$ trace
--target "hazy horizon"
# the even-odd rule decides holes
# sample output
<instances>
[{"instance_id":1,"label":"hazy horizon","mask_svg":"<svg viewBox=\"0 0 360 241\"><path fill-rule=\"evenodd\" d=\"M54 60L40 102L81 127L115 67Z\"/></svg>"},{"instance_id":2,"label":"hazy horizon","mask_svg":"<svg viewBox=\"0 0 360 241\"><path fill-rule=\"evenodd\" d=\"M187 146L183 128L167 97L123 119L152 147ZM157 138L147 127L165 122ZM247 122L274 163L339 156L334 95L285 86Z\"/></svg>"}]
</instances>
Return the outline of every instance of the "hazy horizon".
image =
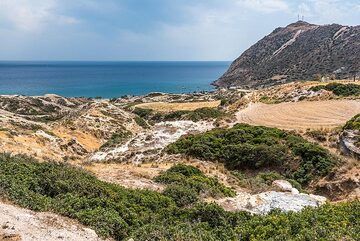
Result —
<instances>
[{"instance_id":1,"label":"hazy horizon","mask_svg":"<svg viewBox=\"0 0 360 241\"><path fill-rule=\"evenodd\" d=\"M77 1L63 0L0 0L0 32L2 39L0 50L0 60L5 61L230 61L236 58L246 49L278 27L283 27L298 20L298 15L303 16L307 22L318 24L329 24L336 23L344 25L358 25L360 21L360 3L355 0L293 0L289 1L281 0L201 0L197 1L183 0L170 1L160 0L147 1L113 0L81 0Z\"/></svg>"}]
</instances>

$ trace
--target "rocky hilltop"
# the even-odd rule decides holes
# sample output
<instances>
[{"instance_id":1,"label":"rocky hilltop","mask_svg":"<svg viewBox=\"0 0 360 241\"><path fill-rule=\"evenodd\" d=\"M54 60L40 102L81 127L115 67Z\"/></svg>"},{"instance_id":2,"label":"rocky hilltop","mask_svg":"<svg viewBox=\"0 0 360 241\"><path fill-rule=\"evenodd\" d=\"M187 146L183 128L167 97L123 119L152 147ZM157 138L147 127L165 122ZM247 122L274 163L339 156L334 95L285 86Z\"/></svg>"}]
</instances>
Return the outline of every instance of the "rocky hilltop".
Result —
<instances>
[{"instance_id":1,"label":"rocky hilltop","mask_svg":"<svg viewBox=\"0 0 360 241\"><path fill-rule=\"evenodd\" d=\"M298 80L311 80L326 77L340 79L352 78L359 75L360 63L360 26L342 26L337 24L325 25L315 25L303 21L299 21L282 28L278 28L251 47L232 63L230 67L224 75L214 82L214 85L221 87L239 86L246 87L260 87Z\"/></svg>"}]
</instances>

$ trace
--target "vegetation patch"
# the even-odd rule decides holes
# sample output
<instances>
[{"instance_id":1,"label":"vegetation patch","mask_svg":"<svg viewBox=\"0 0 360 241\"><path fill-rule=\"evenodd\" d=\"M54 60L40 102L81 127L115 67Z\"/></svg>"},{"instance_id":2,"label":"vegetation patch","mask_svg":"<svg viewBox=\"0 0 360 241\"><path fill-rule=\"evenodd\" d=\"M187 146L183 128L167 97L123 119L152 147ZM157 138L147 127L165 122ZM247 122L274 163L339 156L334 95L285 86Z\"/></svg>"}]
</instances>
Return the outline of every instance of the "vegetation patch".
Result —
<instances>
[{"instance_id":1,"label":"vegetation patch","mask_svg":"<svg viewBox=\"0 0 360 241\"><path fill-rule=\"evenodd\" d=\"M296 181L292 179L287 178L280 174L276 172L261 172L254 176L247 175L242 172L236 170L231 172L232 175L236 178L238 182L237 184L241 187L251 190L252 193L259 193L271 190L273 188L272 185L273 181L278 180L285 180L289 181L292 185L294 187L300 191L302 191L302 188L300 184Z\"/></svg>"},{"instance_id":2,"label":"vegetation patch","mask_svg":"<svg viewBox=\"0 0 360 241\"><path fill-rule=\"evenodd\" d=\"M173 199L160 193L142 190L132 190L98 180L92 175L80 169L63 164L49 163L39 163L27 156L11 156L7 154L0 154L0 197L8 199L23 207L38 211L51 211L75 219L88 226L104 237L110 236L117 240L127 240L131 237L135 240L187 240L191 241L206 240L328 240L360 240L360 201L332 205L325 205L317 209L307 208L298 213L282 213L275 211L267 215L253 215L243 212L227 212L216 204L199 203L190 208L178 207ZM181 171L181 175L186 175Z\"/></svg>"},{"instance_id":3,"label":"vegetation patch","mask_svg":"<svg viewBox=\"0 0 360 241\"><path fill-rule=\"evenodd\" d=\"M326 85L320 85L309 88L313 91L318 91L323 89L329 91L333 92L335 95L340 96L359 96L360 94L360 85L349 83L351 84L332 83L330 83Z\"/></svg>"},{"instance_id":4,"label":"vegetation patch","mask_svg":"<svg viewBox=\"0 0 360 241\"><path fill-rule=\"evenodd\" d=\"M181 138L167 147L167 152L173 154L178 154L180 153L205 160L223 162L228 169L233 170L255 170L253 171L268 170L277 171L288 178L293 179L303 185L307 185L312 180L327 175L338 161L325 149L316 144L308 142L300 136L290 132L283 131L278 129L259 126L252 126L245 124L237 124L233 128L227 129L215 129L202 134L185 136Z\"/></svg>"},{"instance_id":5,"label":"vegetation patch","mask_svg":"<svg viewBox=\"0 0 360 241\"><path fill-rule=\"evenodd\" d=\"M352 130L356 130L360 131L360 114L355 115L352 119L351 119L347 122L343 128L343 129Z\"/></svg>"},{"instance_id":6,"label":"vegetation patch","mask_svg":"<svg viewBox=\"0 0 360 241\"><path fill-rule=\"evenodd\" d=\"M140 126L145 129L148 129L149 127L148 123L141 117L137 116L136 115L134 119L136 123Z\"/></svg>"},{"instance_id":7,"label":"vegetation patch","mask_svg":"<svg viewBox=\"0 0 360 241\"><path fill-rule=\"evenodd\" d=\"M120 130L115 133L111 134L113 135L99 148L101 149L115 147L118 145L123 144L132 136L132 133L130 131L123 129L124 130Z\"/></svg>"},{"instance_id":8,"label":"vegetation patch","mask_svg":"<svg viewBox=\"0 0 360 241\"><path fill-rule=\"evenodd\" d=\"M184 110L180 110L169 112L156 112L150 109L135 108L133 112L140 117L145 119L151 122L170 121L181 120L190 120L196 122L203 120L214 120L218 118L222 117L226 114L217 108L204 107L192 111Z\"/></svg>"},{"instance_id":9,"label":"vegetation patch","mask_svg":"<svg viewBox=\"0 0 360 241\"><path fill-rule=\"evenodd\" d=\"M304 134L320 142L324 142L327 141L327 135L328 133L326 131L322 130L309 130Z\"/></svg>"},{"instance_id":10,"label":"vegetation patch","mask_svg":"<svg viewBox=\"0 0 360 241\"><path fill-rule=\"evenodd\" d=\"M164 190L164 194L174 199L178 206L187 206L195 203L199 200L199 196L206 197L212 197L217 198L221 197L234 196L235 192L231 189L227 187L220 183L217 179L205 176L198 168L191 166L179 164L172 167L165 172L155 178L156 182L162 183L167 185L166 189Z\"/></svg>"}]
</instances>

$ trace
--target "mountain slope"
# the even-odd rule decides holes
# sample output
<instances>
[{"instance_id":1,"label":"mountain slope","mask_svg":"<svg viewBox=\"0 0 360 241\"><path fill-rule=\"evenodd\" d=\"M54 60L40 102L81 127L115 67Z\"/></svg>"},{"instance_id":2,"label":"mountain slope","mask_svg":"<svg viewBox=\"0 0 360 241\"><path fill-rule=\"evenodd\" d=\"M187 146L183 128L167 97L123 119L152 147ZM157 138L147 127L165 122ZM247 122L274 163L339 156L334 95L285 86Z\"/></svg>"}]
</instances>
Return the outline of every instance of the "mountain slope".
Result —
<instances>
[{"instance_id":1,"label":"mountain slope","mask_svg":"<svg viewBox=\"0 0 360 241\"><path fill-rule=\"evenodd\" d=\"M224 75L214 82L214 85L221 87L237 86L248 87L258 87L298 80L310 80L318 77L325 76L335 78L352 78L360 68L360 26L351 27L335 24L322 26L307 23L302 21L298 21L283 28L278 28L251 47L232 63L230 67Z\"/></svg>"}]
</instances>

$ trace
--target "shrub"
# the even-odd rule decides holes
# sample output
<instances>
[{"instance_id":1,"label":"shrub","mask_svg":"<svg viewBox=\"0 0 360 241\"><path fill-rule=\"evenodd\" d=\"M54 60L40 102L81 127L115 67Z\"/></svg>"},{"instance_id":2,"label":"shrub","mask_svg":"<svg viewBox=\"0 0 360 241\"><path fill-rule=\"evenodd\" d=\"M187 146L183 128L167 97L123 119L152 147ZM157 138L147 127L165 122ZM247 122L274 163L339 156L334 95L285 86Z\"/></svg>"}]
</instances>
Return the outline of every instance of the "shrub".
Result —
<instances>
[{"instance_id":1,"label":"shrub","mask_svg":"<svg viewBox=\"0 0 360 241\"><path fill-rule=\"evenodd\" d=\"M198 193L194 191L194 190L183 185L174 184L170 184L172 185L167 186L163 193L165 195L172 198L180 208L181 207L187 206L196 202L199 200Z\"/></svg>"},{"instance_id":2,"label":"shrub","mask_svg":"<svg viewBox=\"0 0 360 241\"><path fill-rule=\"evenodd\" d=\"M289 181L292 185L294 187L300 191L302 191L302 188L300 184L296 181L292 179L287 178L280 174L276 172L259 172L257 175L253 176L246 175L243 173L239 171L231 171L231 174L238 180L238 184L242 187L249 189L253 193L258 193L268 191L272 188L272 185L273 181L278 180L285 180Z\"/></svg>"},{"instance_id":3,"label":"shrub","mask_svg":"<svg viewBox=\"0 0 360 241\"><path fill-rule=\"evenodd\" d=\"M195 122L197 122L203 120L212 120L220 117L224 115L224 114L225 113L217 108L203 107L205 108L200 108L193 111L182 110L174 111L166 113L156 112L150 109L135 108L133 112L139 116L140 117L153 122L165 121L182 120L191 120Z\"/></svg>"},{"instance_id":4,"label":"shrub","mask_svg":"<svg viewBox=\"0 0 360 241\"><path fill-rule=\"evenodd\" d=\"M294 179L302 184L308 184L312 179L326 175L336 163L336 158L331 155L328 151L316 144L311 143L299 136L292 133L273 128L262 127L258 126L252 126L245 124L237 124L233 128L227 129L215 129L202 134L185 136L167 147L166 152L176 154L183 153L183 154L206 160L223 162L228 169L235 170L242 170L246 169L257 170L262 170L264 169L277 171L289 178Z\"/></svg>"},{"instance_id":5,"label":"shrub","mask_svg":"<svg viewBox=\"0 0 360 241\"><path fill-rule=\"evenodd\" d=\"M318 208L307 208L297 213L282 213L275 211L267 215L253 215L243 212L228 212L216 204L199 203L190 208L177 207L173 199L154 191L132 190L98 180L90 174L82 170L65 164L47 163L39 163L31 158L24 156L11 156L7 154L0 154L0 197L8 199L23 207L39 211L50 211L73 218L90 227L104 237L110 236L117 240L128 240L132 238L136 240L187 240L191 241L204 240L325 240L333 241L340 240L360 240L360 201L332 205L328 204ZM173 198L178 198L177 193L182 200L187 192L183 187L179 187L175 192L169 190L169 197L174 193ZM190 175L194 177L199 175Z\"/></svg>"},{"instance_id":6,"label":"shrub","mask_svg":"<svg viewBox=\"0 0 360 241\"><path fill-rule=\"evenodd\" d=\"M155 181L161 183L166 184L169 186L165 189L164 194L169 196L173 198L177 204L182 206L192 204L198 201L198 195L216 197L234 196L235 192L229 188L220 183L217 179L208 177L203 174L198 168L192 166L181 164L177 164L172 167L165 172L154 178ZM184 197L180 196L184 195Z\"/></svg>"},{"instance_id":7,"label":"shrub","mask_svg":"<svg viewBox=\"0 0 360 241\"><path fill-rule=\"evenodd\" d=\"M152 114L153 112L154 111L150 109L140 108L136 107L133 111L133 113L135 113L137 115L142 118L146 118Z\"/></svg>"},{"instance_id":8,"label":"shrub","mask_svg":"<svg viewBox=\"0 0 360 241\"><path fill-rule=\"evenodd\" d=\"M146 121L142 118L138 116L137 117L136 115L134 119L136 123L140 126L145 129L148 129L149 127L149 126Z\"/></svg>"},{"instance_id":9,"label":"shrub","mask_svg":"<svg viewBox=\"0 0 360 241\"><path fill-rule=\"evenodd\" d=\"M356 130L360 131L360 114L358 114L355 116L344 125L343 129L346 130L346 129L351 130Z\"/></svg>"},{"instance_id":10,"label":"shrub","mask_svg":"<svg viewBox=\"0 0 360 241\"><path fill-rule=\"evenodd\" d=\"M204 107L195 110L189 113L187 118L195 122L202 120L216 119L217 118L221 117L223 114L224 113L216 108Z\"/></svg>"},{"instance_id":11,"label":"shrub","mask_svg":"<svg viewBox=\"0 0 360 241\"><path fill-rule=\"evenodd\" d=\"M328 91L332 91L335 95L342 96L356 96L360 95L360 85L349 83L351 84L332 83L330 83L326 85L320 85L309 88L313 91L318 91L322 89L324 89Z\"/></svg>"},{"instance_id":12,"label":"shrub","mask_svg":"<svg viewBox=\"0 0 360 241\"><path fill-rule=\"evenodd\" d=\"M101 149L114 147L120 144L123 144L127 139L131 137L132 133L129 131L125 130L121 130L117 132L112 134L112 135L107 141L107 142L103 144L100 148Z\"/></svg>"}]
</instances>

